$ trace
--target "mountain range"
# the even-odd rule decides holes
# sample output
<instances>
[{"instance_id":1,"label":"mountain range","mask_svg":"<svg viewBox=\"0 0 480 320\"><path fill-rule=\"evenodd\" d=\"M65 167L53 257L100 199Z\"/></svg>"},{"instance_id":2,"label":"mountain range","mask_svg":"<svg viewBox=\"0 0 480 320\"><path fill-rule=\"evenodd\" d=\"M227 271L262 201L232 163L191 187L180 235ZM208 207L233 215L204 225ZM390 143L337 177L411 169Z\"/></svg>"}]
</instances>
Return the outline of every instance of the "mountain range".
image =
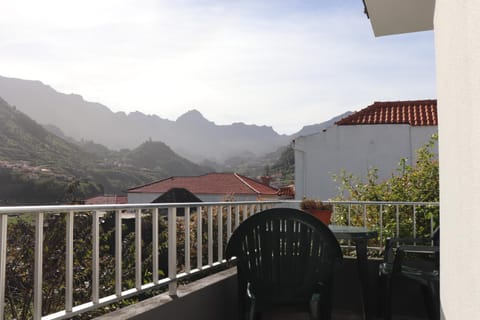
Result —
<instances>
[{"instance_id":1,"label":"mountain range","mask_svg":"<svg viewBox=\"0 0 480 320\"><path fill-rule=\"evenodd\" d=\"M177 155L165 143L148 140L133 150L113 151L99 144L92 142L73 143L65 140L50 132L23 113L0 98L0 203L54 203L70 201L67 196L85 197L106 193L120 193L130 187L175 175L198 175L212 171L212 169L198 165Z\"/></svg>"},{"instance_id":2,"label":"mountain range","mask_svg":"<svg viewBox=\"0 0 480 320\"><path fill-rule=\"evenodd\" d=\"M230 125L218 125L208 120L197 110L192 110L182 115L175 121L161 118L155 115L147 115L138 111L127 114L123 112L113 112L106 106L99 103L85 101L80 95L59 93L51 87L38 81L15 79L0 76L0 97L57 135L79 141L93 141L114 150L119 150L125 148L131 149L136 147L147 140L160 141L171 147L173 151L190 160L198 163L206 161L216 163L221 163L233 157L254 156L263 156L289 144L296 136L319 132L347 114L341 115L326 122L305 127L297 133L292 135L281 135L274 131L272 127L234 123Z\"/></svg>"}]
</instances>

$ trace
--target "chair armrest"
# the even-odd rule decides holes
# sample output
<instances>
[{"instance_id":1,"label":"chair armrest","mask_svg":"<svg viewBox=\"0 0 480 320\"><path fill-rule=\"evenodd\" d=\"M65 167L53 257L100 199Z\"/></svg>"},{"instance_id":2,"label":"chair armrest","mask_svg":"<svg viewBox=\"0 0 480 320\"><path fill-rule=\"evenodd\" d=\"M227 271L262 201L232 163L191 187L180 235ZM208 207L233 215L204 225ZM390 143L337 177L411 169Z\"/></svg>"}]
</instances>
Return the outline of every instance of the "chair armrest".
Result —
<instances>
[{"instance_id":1,"label":"chair armrest","mask_svg":"<svg viewBox=\"0 0 480 320\"><path fill-rule=\"evenodd\" d=\"M432 261L433 269L438 271L439 267L439 246L410 245L404 245L398 247L393 263L393 268L392 273L397 274L401 272L404 264L405 253L429 254L433 254L434 258Z\"/></svg>"},{"instance_id":2,"label":"chair armrest","mask_svg":"<svg viewBox=\"0 0 480 320\"><path fill-rule=\"evenodd\" d=\"M403 245L398 247L397 252L408 252L419 253L430 254L434 254L439 252L439 246L435 246L415 245Z\"/></svg>"},{"instance_id":3,"label":"chair armrest","mask_svg":"<svg viewBox=\"0 0 480 320\"><path fill-rule=\"evenodd\" d=\"M384 262L391 263L393 262L394 258L394 254L393 249L398 249L399 246L404 246L402 245L407 244L409 245L413 244L417 246L416 244L433 244L433 242L432 238L419 238L405 237L403 238L387 238L386 241L385 245Z\"/></svg>"},{"instance_id":4,"label":"chair armrest","mask_svg":"<svg viewBox=\"0 0 480 320\"><path fill-rule=\"evenodd\" d=\"M429 243L433 242L433 239L429 237L425 238L421 238L405 237L402 237L398 238L388 238L387 237L386 242L391 244L396 243L406 243L410 244L423 243Z\"/></svg>"}]
</instances>

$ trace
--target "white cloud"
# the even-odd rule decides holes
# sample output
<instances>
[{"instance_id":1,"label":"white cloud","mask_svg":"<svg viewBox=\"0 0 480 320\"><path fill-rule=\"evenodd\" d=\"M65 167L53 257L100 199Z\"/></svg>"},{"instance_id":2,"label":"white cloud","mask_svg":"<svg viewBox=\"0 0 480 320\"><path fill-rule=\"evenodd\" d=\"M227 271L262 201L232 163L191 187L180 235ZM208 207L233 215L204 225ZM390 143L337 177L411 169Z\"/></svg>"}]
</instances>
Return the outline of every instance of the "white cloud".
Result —
<instances>
[{"instance_id":1,"label":"white cloud","mask_svg":"<svg viewBox=\"0 0 480 320\"><path fill-rule=\"evenodd\" d=\"M427 33L374 39L367 19L362 12L361 1L346 0L339 4L337 0L307 1L161 1L84 1L76 3L61 1L18 1L0 3L0 68L2 75L43 81L60 91L79 93L87 99L105 104L114 110L140 111L174 119L189 109L197 108L208 118L218 123L242 122L271 125L281 133L298 131L303 125L323 121L347 110L359 108L377 100L434 97L433 35Z\"/></svg>"}]
</instances>

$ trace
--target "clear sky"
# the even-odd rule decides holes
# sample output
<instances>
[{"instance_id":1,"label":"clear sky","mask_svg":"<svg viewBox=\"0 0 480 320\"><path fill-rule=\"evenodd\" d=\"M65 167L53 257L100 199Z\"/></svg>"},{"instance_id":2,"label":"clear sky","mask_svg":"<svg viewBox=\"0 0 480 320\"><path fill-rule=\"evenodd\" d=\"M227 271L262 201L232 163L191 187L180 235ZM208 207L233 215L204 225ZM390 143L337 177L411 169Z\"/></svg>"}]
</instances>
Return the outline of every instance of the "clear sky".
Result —
<instances>
[{"instance_id":1,"label":"clear sky","mask_svg":"<svg viewBox=\"0 0 480 320\"><path fill-rule=\"evenodd\" d=\"M104 104L114 111L139 111L174 120L188 110L197 109L208 119L218 124L237 122L272 126L278 133L294 133L307 124L319 123L348 110L355 111L376 101L436 98L435 84L433 31L375 38L368 19L364 14L362 0L131 0L88 0L76 1L54 0L16 0L0 2L0 75L4 76L41 81L64 93L78 93L87 100Z\"/></svg>"}]
</instances>

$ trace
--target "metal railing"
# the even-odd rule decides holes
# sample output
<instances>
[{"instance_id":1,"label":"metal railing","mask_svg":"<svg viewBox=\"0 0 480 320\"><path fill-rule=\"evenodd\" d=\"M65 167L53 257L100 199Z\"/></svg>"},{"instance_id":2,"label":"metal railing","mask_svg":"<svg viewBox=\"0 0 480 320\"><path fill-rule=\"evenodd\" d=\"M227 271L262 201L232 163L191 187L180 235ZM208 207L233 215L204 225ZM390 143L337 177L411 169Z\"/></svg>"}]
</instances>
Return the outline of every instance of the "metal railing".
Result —
<instances>
[{"instance_id":1,"label":"metal railing","mask_svg":"<svg viewBox=\"0 0 480 320\"><path fill-rule=\"evenodd\" d=\"M31 288L32 303L26 306L34 319L63 319L108 305L160 287L168 287L169 295L176 295L178 281L199 272L226 263L223 258L224 246L234 229L246 218L262 210L276 206L298 207L299 201L258 201L252 202L230 202L171 204L155 204L48 206L16 207L0 207L0 320L14 318L5 315L6 309L13 309L5 303L8 282L11 270L7 270L7 252L15 253L23 244L14 244L13 238L18 235L9 233L21 218L27 227L31 227L34 247L32 262L33 278ZM414 236L427 230L432 231L437 222L439 204L423 202L348 202L332 201L334 208L332 224L359 225L378 230L379 238L373 241L372 248L381 250L385 237L393 235ZM59 230L65 232L62 258L64 262L64 274L59 273L64 289L58 291L56 295L63 295L61 306L64 310L46 311L41 304L46 301L44 288L49 280L44 275L45 262L50 260L51 249L44 242L48 235ZM87 259L90 265L88 277L83 283L89 294L86 302L75 298L79 286L77 276L79 263L78 259ZM89 253L83 257L76 257L76 236L81 231L91 234ZM111 266L114 270L111 288L102 283L108 275L110 268L105 266L106 250L112 252ZM166 262L158 257L161 252L166 253ZM105 241L110 241L110 245L105 249ZM127 224L132 228L125 232ZM143 230L146 224L151 230ZM109 220L112 226L105 226ZM125 267L127 261L132 263ZM168 272L163 275L160 270Z\"/></svg>"},{"instance_id":2,"label":"metal railing","mask_svg":"<svg viewBox=\"0 0 480 320\"><path fill-rule=\"evenodd\" d=\"M18 219L25 216L34 230L33 284L32 288L33 304L24 307L31 308L32 319L63 319L122 300L161 286L168 286L169 295L176 295L178 281L199 271L208 269L226 262L223 258L224 243L241 221L255 213L273 206L279 201L227 202L176 204L103 205L91 206L82 205L62 206L0 207L0 320L7 319L6 314L5 294L8 283L7 274L7 251L19 248L7 248L7 242L17 235L8 235L9 226L16 224ZM65 222L65 258L64 309L42 316L43 288L45 284L43 274L46 258L44 253L46 232L59 232L58 226L45 225L45 217L50 215L61 216ZM91 218L91 276L87 284L91 293L90 301L78 305L74 304L74 276L75 271L74 256L74 247L75 221L79 216ZM114 293L107 295L101 295L101 275L106 271L101 269L101 242L100 227L107 213L114 222L114 236ZM166 277L161 278L159 259L153 258L150 267L151 278L146 281L142 252L145 248L142 238L142 222L145 218L151 221L151 257L158 257L161 233L159 227L166 225L168 260ZM123 279L122 263L127 259L122 251L126 240L124 231L126 218L134 219L134 266L135 270L134 285L128 289ZM182 251L184 261L178 261L178 250ZM191 236L195 231L196 243L192 247ZM177 247L179 237L184 239L182 248ZM196 266L192 269L191 262L193 257L196 261ZM191 255L191 248L196 248L195 258ZM182 217L177 215L178 209L183 210ZM182 226L182 233L178 232L177 226ZM203 252L206 247L206 262Z\"/></svg>"},{"instance_id":3,"label":"metal railing","mask_svg":"<svg viewBox=\"0 0 480 320\"><path fill-rule=\"evenodd\" d=\"M370 241L368 248L382 253L386 238L391 237L423 237L432 235L435 228L439 226L439 202L405 202L399 201L395 202L377 201L325 201L333 205L332 224L361 226L378 231L378 238Z\"/></svg>"}]
</instances>

